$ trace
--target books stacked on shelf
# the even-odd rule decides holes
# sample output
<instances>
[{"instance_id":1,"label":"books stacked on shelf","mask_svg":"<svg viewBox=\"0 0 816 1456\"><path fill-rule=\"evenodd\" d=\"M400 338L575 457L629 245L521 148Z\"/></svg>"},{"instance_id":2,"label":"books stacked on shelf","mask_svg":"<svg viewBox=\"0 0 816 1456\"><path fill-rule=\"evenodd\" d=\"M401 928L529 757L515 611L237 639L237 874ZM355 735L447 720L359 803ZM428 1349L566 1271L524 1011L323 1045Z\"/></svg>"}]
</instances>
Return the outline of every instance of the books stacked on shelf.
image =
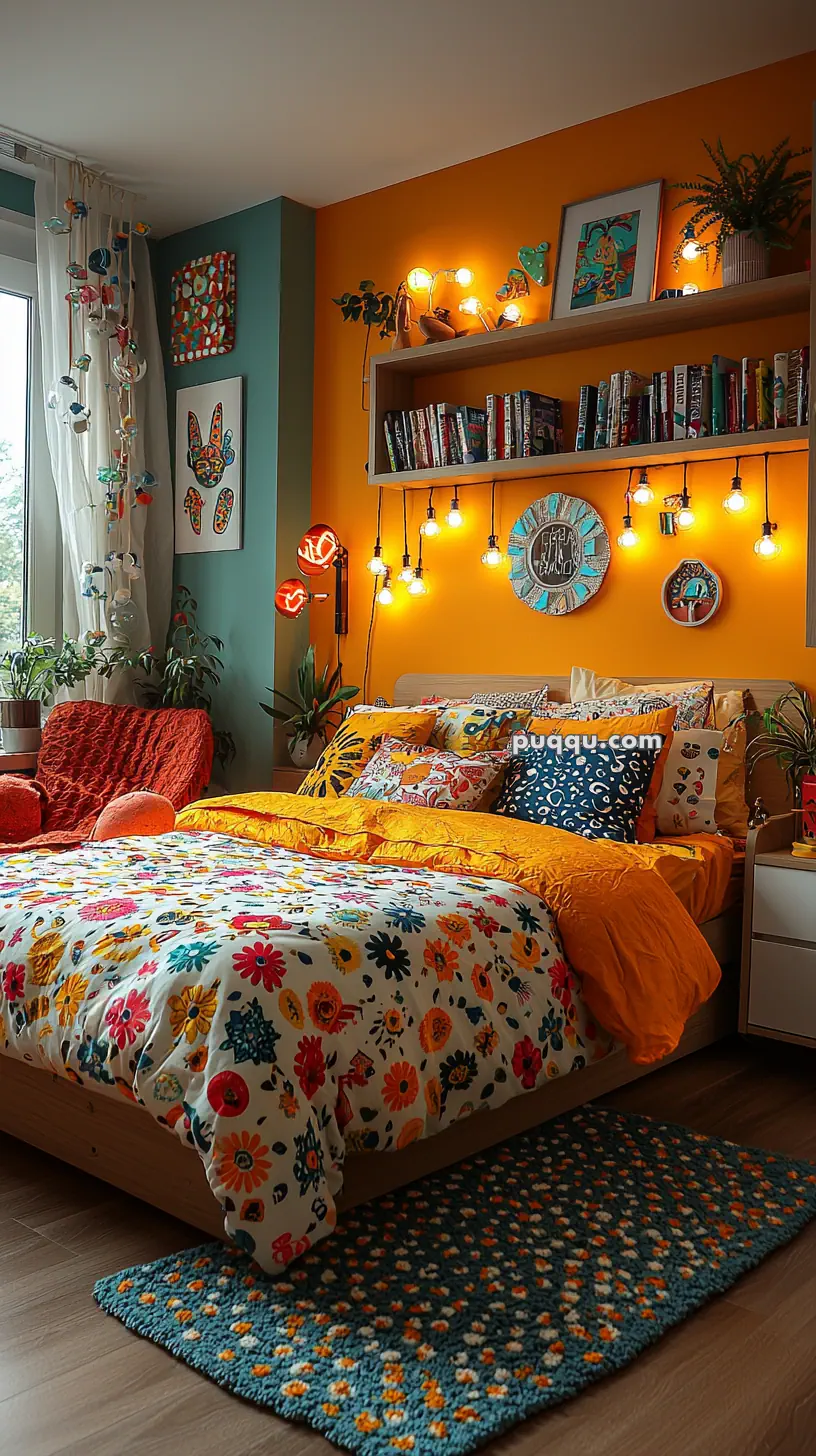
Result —
<instances>
[{"instance_id":1,"label":"books stacked on shelf","mask_svg":"<svg viewBox=\"0 0 816 1456\"><path fill-rule=\"evenodd\" d=\"M581 386L575 446L576 451L612 448L690 438L806 425L808 420L809 378L809 349L805 347L775 354L772 363L760 358L746 357L739 361L715 354L710 364L679 365L652 374L650 378L630 370L619 371L597 385Z\"/></svg>"},{"instance_id":2,"label":"books stacked on shelf","mask_svg":"<svg viewBox=\"0 0 816 1456\"><path fill-rule=\"evenodd\" d=\"M441 403L402 411L394 410L386 412L384 419L385 438L391 470L396 472L429 469L445 466L467 464L486 459L486 413L484 409L447 403Z\"/></svg>"},{"instance_id":3,"label":"books stacked on shelf","mask_svg":"<svg viewBox=\"0 0 816 1456\"><path fill-rule=\"evenodd\" d=\"M486 403L487 431L487 458L491 460L525 458L562 453L564 449L564 437L561 399L528 390L521 390L512 393L488 395Z\"/></svg>"}]
</instances>

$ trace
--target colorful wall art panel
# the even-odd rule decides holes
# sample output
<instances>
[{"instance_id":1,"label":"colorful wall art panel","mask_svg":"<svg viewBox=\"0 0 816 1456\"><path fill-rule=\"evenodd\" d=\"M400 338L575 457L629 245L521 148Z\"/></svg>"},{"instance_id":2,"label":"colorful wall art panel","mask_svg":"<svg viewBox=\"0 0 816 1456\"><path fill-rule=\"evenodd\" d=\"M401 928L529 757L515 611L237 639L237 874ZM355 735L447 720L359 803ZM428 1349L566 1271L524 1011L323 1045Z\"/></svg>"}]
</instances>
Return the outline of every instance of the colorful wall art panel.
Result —
<instances>
[{"instance_id":1,"label":"colorful wall art panel","mask_svg":"<svg viewBox=\"0 0 816 1456\"><path fill-rule=\"evenodd\" d=\"M722 584L718 575L702 561L695 559L684 559L665 579L662 590L662 598L664 609L671 620L682 626L693 627L703 625L712 618L721 605Z\"/></svg>"},{"instance_id":2,"label":"colorful wall art panel","mask_svg":"<svg viewBox=\"0 0 816 1456\"><path fill-rule=\"evenodd\" d=\"M221 251L206 255L185 265L173 274L171 284L171 356L174 366L212 356L225 354L233 350L235 337L236 283L235 253Z\"/></svg>"},{"instance_id":3,"label":"colorful wall art panel","mask_svg":"<svg viewBox=\"0 0 816 1456\"><path fill-rule=\"evenodd\" d=\"M564 615L585 604L600 590L610 561L610 542L603 520L588 502L562 493L554 493L529 505L512 527L507 551L511 559L510 581L518 598L534 610L552 615Z\"/></svg>"},{"instance_id":4,"label":"colorful wall art panel","mask_svg":"<svg viewBox=\"0 0 816 1456\"><path fill-rule=\"evenodd\" d=\"M563 209L560 244L557 259L552 317L564 317L575 311L590 308L624 306L647 301L653 296L659 239L662 183L657 181L569 205Z\"/></svg>"},{"instance_id":5,"label":"colorful wall art panel","mask_svg":"<svg viewBox=\"0 0 816 1456\"><path fill-rule=\"evenodd\" d=\"M239 550L242 543L242 376L179 390L176 397L175 522L175 554Z\"/></svg>"}]
</instances>

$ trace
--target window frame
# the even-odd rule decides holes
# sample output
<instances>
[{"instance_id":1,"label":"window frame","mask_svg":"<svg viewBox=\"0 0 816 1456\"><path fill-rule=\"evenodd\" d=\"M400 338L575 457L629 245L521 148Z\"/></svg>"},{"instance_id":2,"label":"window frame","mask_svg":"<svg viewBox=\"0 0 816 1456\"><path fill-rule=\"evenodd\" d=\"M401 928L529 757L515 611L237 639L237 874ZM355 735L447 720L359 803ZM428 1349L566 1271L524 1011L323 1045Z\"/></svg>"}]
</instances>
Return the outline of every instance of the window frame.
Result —
<instances>
[{"instance_id":1,"label":"window frame","mask_svg":"<svg viewBox=\"0 0 816 1456\"><path fill-rule=\"evenodd\" d=\"M61 535L59 530L57 504L45 428L40 336L39 331L36 264L26 259L0 253L0 290L26 298L29 306L28 396L24 526L26 551L24 565L24 633L58 637L61 632Z\"/></svg>"}]
</instances>

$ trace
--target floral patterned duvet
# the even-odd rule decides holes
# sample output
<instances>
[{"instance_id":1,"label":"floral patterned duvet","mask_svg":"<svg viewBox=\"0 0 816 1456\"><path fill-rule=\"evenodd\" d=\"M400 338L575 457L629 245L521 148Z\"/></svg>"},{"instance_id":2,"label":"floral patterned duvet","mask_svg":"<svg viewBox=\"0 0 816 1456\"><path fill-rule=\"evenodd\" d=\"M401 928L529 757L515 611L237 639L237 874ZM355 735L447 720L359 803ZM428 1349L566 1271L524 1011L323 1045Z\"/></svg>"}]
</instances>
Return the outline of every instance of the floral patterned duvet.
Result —
<instances>
[{"instance_id":1,"label":"floral patterned duvet","mask_svg":"<svg viewBox=\"0 0 816 1456\"><path fill-rule=\"evenodd\" d=\"M154 1118L198 1151L231 1236L267 1269L280 1268L332 1230L345 1152L401 1148L483 1107L497 1105L607 1053L610 1040L593 1025L562 952L552 917L543 901L500 880L325 859L211 833L177 832L158 838L91 844L59 856L17 855L0 863L0 1052L50 1068L76 1082L141 1103Z\"/></svg>"}]
</instances>

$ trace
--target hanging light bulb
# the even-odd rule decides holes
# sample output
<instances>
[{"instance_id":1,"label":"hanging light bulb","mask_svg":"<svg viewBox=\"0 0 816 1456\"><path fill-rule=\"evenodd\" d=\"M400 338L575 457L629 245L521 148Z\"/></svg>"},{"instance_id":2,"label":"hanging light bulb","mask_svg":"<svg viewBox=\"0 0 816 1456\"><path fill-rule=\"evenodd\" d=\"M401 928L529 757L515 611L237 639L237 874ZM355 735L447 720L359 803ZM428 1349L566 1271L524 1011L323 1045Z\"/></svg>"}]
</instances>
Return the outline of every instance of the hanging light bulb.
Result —
<instances>
[{"instance_id":1,"label":"hanging light bulb","mask_svg":"<svg viewBox=\"0 0 816 1456\"><path fill-rule=\"evenodd\" d=\"M643 467L637 484L632 494L632 500L639 505L645 505L651 503L654 498L654 492L649 484L647 470Z\"/></svg>"},{"instance_id":2,"label":"hanging light bulb","mask_svg":"<svg viewBox=\"0 0 816 1456\"><path fill-rule=\"evenodd\" d=\"M686 481L687 464L684 462L683 486L680 498L680 507L676 515L676 527L681 530L686 530L692 527L695 521L695 516L691 506L691 500Z\"/></svg>"},{"instance_id":3,"label":"hanging light bulb","mask_svg":"<svg viewBox=\"0 0 816 1456\"><path fill-rule=\"evenodd\" d=\"M742 483L739 473L739 462L738 458L735 462L735 474L732 480L730 493L723 499L723 506L725 510L734 515L743 513L748 506L748 499L743 492Z\"/></svg>"},{"instance_id":4,"label":"hanging light bulb","mask_svg":"<svg viewBox=\"0 0 816 1456\"><path fill-rule=\"evenodd\" d=\"M703 249L695 237L693 224L689 222L684 225L683 234L684 241L681 248L681 255L684 260L688 262L694 262L701 256Z\"/></svg>"},{"instance_id":5,"label":"hanging light bulb","mask_svg":"<svg viewBox=\"0 0 816 1456\"><path fill-rule=\"evenodd\" d=\"M383 583L377 593L377 602L384 607L393 604L393 592L391 584L391 577L390 570L386 567Z\"/></svg>"},{"instance_id":6,"label":"hanging light bulb","mask_svg":"<svg viewBox=\"0 0 816 1456\"><path fill-rule=\"evenodd\" d=\"M765 473L765 519L762 526L762 533L755 543L754 548L755 553L766 560L777 556L781 549L773 534L777 529L776 523L771 521L769 517L768 455L766 452L764 457Z\"/></svg>"},{"instance_id":7,"label":"hanging light bulb","mask_svg":"<svg viewBox=\"0 0 816 1456\"><path fill-rule=\"evenodd\" d=\"M491 568L499 567L504 560L504 556L500 548L497 535L490 533L488 540L488 545L486 551L481 555L481 563Z\"/></svg>"},{"instance_id":8,"label":"hanging light bulb","mask_svg":"<svg viewBox=\"0 0 816 1456\"><path fill-rule=\"evenodd\" d=\"M451 502L451 506L445 518L448 526L452 528L458 528L462 526L463 522L463 517L459 505L458 493L454 495Z\"/></svg>"},{"instance_id":9,"label":"hanging light bulb","mask_svg":"<svg viewBox=\"0 0 816 1456\"><path fill-rule=\"evenodd\" d=\"M436 517L436 513L433 504L433 488L430 489L429 496L429 501L426 512L426 517L420 526L420 530L423 535L428 538L434 537L440 533L441 527Z\"/></svg>"},{"instance_id":10,"label":"hanging light bulb","mask_svg":"<svg viewBox=\"0 0 816 1456\"><path fill-rule=\"evenodd\" d=\"M498 329L513 327L521 324L523 315L520 306L515 303L508 303L503 310L498 319L497 326Z\"/></svg>"},{"instance_id":11,"label":"hanging light bulb","mask_svg":"<svg viewBox=\"0 0 816 1456\"><path fill-rule=\"evenodd\" d=\"M408 547L407 510L407 492L404 487L402 492L403 502L404 545L401 569L397 577L398 582L409 584L413 577L413 570L410 553Z\"/></svg>"},{"instance_id":12,"label":"hanging light bulb","mask_svg":"<svg viewBox=\"0 0 816 1456\"><path fill-rule=\"evenodd\" d=\"M433 280L433 275L426 269L419 267L410 270L407 276L407 283L409 288L415 292L424 292L430 290Z\"/></svg>"},{"instance_id":13,"label":"hanging light bulb","mask_svg":"<svg viewBox=\"0 0 816 1456\"><path fill-rule=\"evenodd\" d=\"M413 596L419 596L427 593L427 587L424 579L422 566L418 565L415 570L408 584L408 592Z\"/></svg>"},{"instance_id":14,"label":"hanging light bulb","mask_svg":"<svg viewBox=\"0 0 816 1456\"><path fill-rule=\"evenodd\" d=\"M382 496L382 487L380 487L378 494L377 523L376 540L371 559L367 563L367 570L376 577L386 574L387 568L382 558L381 531Z\"/></svg>"},{"instance_id":15,"label":"hanging light bulb","mask_svg":"<svg viewBox=\"0 0 816 1456\"><path fill-rule=\"evenodd\" d=\"M410 583L413 578L414 572L411 562L411 558L410 553L405 552L402 558L402 567L397 577L398 581L404 583Z\"/></svg>"},{"instance_id":16,"label":"hanging light bulb","mask_svg":"<svg viewBox=\"0 0 816 1456\"><path fill-rule=\"evenodd\" d=\"M623 528L617 539L617 544L623 548L631 548L638 544L639 538L632 525L632 516L627 512L623 517Z\"/></svg>"}]
</instances>

